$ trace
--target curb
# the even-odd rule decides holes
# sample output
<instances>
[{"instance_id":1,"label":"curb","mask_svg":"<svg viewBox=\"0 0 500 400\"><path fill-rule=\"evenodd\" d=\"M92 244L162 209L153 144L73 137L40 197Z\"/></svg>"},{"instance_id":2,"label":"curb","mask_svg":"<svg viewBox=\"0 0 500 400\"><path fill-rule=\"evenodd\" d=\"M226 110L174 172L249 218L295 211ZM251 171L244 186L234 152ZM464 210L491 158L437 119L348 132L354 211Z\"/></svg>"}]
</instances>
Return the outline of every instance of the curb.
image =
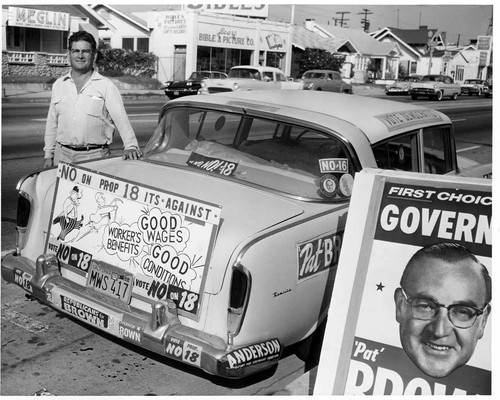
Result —
<instances>
[{"instance_id":1,"label":"curb","mask_svg":"<svg viewBox=\"0 0 500 400\"><path fill-rule=\"evenodd\" d=\"M14 94L12 97L8 96L2 96L2 103L50 103L50 97L16 97ZM123 100L149 99L154 98L166 98L166 96L161 94L157 94L151 93L153 94L123 94L122 97Z\"/></svg>"}]
</instances>

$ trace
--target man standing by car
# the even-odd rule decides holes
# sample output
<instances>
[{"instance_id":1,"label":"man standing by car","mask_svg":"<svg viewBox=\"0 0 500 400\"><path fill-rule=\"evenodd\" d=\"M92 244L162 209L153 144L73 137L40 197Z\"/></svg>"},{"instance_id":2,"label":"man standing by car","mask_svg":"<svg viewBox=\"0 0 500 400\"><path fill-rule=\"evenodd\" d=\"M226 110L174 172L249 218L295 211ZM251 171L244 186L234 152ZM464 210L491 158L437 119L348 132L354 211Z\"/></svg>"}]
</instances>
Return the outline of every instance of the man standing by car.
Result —
<instances>
[{"instance_id":1,"label":"man standing by car","mask_svg":"<svg viewBox=\"0 0 500 400\"><path fill-rule=\"evenodd\" d=\"M71 69L69 73L57 79L53 86L52 95L46 123L44 154L44 168L49 168L60 161L75 162L109 156L115 128L117 128L124 144L125 150L122 159L138 159L141 154L135 134L127 116L119 90L111 80L99 74L94 68L97 46L94 37L86 31L77 31L69 39L69 58Z\"/></svg>"}]
</instances>

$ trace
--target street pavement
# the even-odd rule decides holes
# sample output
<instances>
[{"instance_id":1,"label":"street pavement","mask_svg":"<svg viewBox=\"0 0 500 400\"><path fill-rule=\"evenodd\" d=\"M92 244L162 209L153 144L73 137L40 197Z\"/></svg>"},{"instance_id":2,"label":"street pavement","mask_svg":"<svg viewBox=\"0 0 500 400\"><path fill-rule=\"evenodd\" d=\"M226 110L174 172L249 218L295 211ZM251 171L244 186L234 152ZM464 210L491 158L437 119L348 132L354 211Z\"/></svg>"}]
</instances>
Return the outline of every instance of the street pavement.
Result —
<instances>
[{"instance_id":1,"label":"street pavement","mask_svg":"<svg viewBox=\"0 0 500 400\"><path fill-rule=\"evenodd\" d=\"M51 93L50 88L43 85L15 84L6 84L2 86L2 103L42 103L50 101ZM145 98L166 98L163 90L143 89L137 89L120 89L124 101ZM383 95L385 93L383 85L361 85L353 85L353 94L367 96Z\"/></svg>"}]
</instances>

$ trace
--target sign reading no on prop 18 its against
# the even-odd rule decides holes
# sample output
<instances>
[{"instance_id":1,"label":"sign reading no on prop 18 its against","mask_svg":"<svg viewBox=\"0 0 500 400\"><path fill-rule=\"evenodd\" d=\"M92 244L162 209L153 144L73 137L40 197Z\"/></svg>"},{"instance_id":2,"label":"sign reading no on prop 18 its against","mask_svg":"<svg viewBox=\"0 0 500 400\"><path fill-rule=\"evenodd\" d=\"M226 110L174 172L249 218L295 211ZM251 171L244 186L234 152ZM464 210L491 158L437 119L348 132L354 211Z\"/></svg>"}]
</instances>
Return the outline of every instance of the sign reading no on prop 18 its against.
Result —
<instances>
[{"instance_id":1,"label":"sign reading no on prop 18 its against","mask_svg":"<svg viewBox=\"0 0 500 400\"><path fill-rule=\"evenodd\" d=\"M132 296L148 302L170 298L174 300L189 298L185 308L180 304L179 310L193 316L197 313L208 264L220 221L221 207L210 203L159 190L67 163L59 163L56 194L53 205L46 247L46 252L55 254L72 273L86 277L91 265L97 263L109 264L135 276Z\"/></svg>"}]
</instances>

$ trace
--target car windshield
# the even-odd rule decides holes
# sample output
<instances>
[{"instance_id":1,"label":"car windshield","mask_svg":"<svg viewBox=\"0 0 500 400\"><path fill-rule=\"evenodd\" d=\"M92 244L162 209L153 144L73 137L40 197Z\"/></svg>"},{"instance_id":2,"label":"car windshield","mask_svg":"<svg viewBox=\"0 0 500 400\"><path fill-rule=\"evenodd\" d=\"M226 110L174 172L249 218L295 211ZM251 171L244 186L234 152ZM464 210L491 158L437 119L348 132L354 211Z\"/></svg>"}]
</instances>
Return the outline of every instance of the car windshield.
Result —
<instances>
[{"instance_id":1,"label":"car windshield","mask_svg":"<svg viewBox=\"0 0 500 400\"><path fill-rule=\"evenodd\" d=\"M229 71L228 77L231 78L254 79L260 80L261 79L259 71L255 69L251 68L240 68L236 69L233 69Z\"/></svg>"},{"instance_id":2,"label":"car windshield","mask_svg":"<svg viewBox=\"0 0 500 400\"><path fill-rule=\"evenodd\" d=\"M189 78L191 80L199 80L206 79L211 77L211 73L208 71L198 71L192 73Z\"/></svg>"},{"instance_id":3,"label":"car windshield","mask_svg":"<svg viewBox=\"0 0 500 400\"><path fill-rule=\"evenodd\" d=\"M412 76L410 77L401 77L396 81L403 82L416 82L421 80L421 78L420 77L416 77Z\"/></svg>"},{"instance_id":4,"label":"car windshield","mask_svg":"<svg viewBox=\"0 0 500 400\"><path fill-rule=\"evenodd\" d=\"M354 174L359 168L359 163L353 161L345 142L330 133L317 131L308 127L248 115L248 113L225 112L178 105L167 110L145 149L145 159L153 162L174 165L178 168L196 169L199 173L216 175L222 179L236 181L303 198L326 201L345 200L349 196Z\"/></svg>"},{"instance_id":5,"label":"car windshield","mask_svg":"<svg viewBox=\"0 0 500 400\"><path fill-rule=\"evenodd\" d=\"M441 76L427 75L429 76L424 76L422 79L422 81L426 81L439 82L443 81L443 78Z\"/></svg>"},{"instance_id":6,"label":"car windshield","mask_svg":"<svg viewBox=\"0 0 500 400\"><path fill-rule=\"evenodd\" d=\"M326 75L325 73L313 72L308 72L303 75L303 79L326 79Z\"/></svg>"}]
</instances>

